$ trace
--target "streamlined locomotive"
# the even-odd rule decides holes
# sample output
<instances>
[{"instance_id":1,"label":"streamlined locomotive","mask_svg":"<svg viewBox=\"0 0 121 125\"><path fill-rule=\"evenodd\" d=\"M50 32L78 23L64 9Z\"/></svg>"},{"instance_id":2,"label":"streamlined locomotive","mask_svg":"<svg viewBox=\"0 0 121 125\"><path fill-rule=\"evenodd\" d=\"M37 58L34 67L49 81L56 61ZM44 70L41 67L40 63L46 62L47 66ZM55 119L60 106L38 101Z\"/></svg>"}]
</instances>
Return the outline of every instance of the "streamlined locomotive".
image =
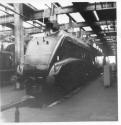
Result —
<instances>
[{"instance_id":1,"label":"streamlined locomotive","mask_svg":"<svg viewBox=\"0 0 121 125\"><path fill-rule=\"evenodd\" d=\"M17 71L20 77L24 82L27 93L31 94L31 91L33 86L37 88L50 85L55 84L59 85L65 89L70 90L74 88L80 84L86 78L96 73L97 69L95 62L95 56L100 53L94 48L81 40L68 33L64 31L59 31L55 33L45 37L40 37L34 38L29 42L25 53L24 64L19 65L17 69Z\"/></svg>"}]
</instances>

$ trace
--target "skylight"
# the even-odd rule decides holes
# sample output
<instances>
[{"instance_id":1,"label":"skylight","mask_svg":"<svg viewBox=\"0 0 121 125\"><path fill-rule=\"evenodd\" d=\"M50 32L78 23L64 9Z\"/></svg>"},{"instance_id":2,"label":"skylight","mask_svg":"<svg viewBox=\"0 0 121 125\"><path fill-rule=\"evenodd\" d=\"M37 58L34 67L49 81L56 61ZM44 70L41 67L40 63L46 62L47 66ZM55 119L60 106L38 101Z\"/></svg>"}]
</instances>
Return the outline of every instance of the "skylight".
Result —
<instances>
[{"instance_id":1,"label":"skylight","mask_svg":"<svg viewBox=\"0 0 121 125\"><path fill-rule=\"evenodd\" d=\"M48 9L47 5L48 6L51 7L51 2L50 1L46 2L41 1L37 2L34 1L30 3L31 5L39 10Z\"/></svg>"},{"instance_id":2,"label":"skylight","mask_svg":"<svg viewBox=\"0 0 121 125\"><path fill-rule=\"evenodd\" d=\"M24 28L30 28L30 27L34 27L31 24L33 24L33 22L32 21L26 21L26 22L23 22L23 26ZM28 22L28 23L27 22Z\"/></svg>"},{"instance_id":3,"label":"skylight","mask_svg":"<svg viewBox=\"0 0 121 125\"><path fill-rule=\"evenodd\" d=\"M46 26L45 25L43 22L37 20L35 20L37 24L38 23L40 25Z\"/></svg>"},{"instance_id":4,"label":"skylight","mask_svg":"<svg viewBox=\"0 0 121 125\"><path fill-rule=\"evenodd\" d=\"M89 26L85 27L82 28L86 31L92 31L92 28Z\"/></svg>"},{"instance_id":5,"label":"skylight","mask_svg":"<svg viewBox=\"0 0 121 125\"><path fill-rule=\"evenodd\" d=\"M7 30L11 30L11 28L4 26L2 27L0 24L0 31Z\"/></svg>"},{"instance_id":6,"label":"skylight","mask_svg":"<svg viewBox=\"0 0 121 125\"><path fill-rule=\"evenodd\" d=\"M5 2L2 2L2 5L6 6L11 9L14 9L14 7Z\"/></svg>"},{"instance_id":7,"label":"skylight","mask_svg":"<svg viewBox=\"0 0 121 125\"><path fill-rule=\"evenodd\" d=\"M71 6L73 5L72 2L66 1L62 0L64 1L59 2L62 7Z\"/></svg>"},{"instance_id":8,"label":"skylight","mask_svg":"<svg viewBox=\"0 0 121 125\"><path fill-rule=\"evenodd\" d=\"M7 15L8 12L9 14L13 14L13 12L10 10L9 9L5 9L4 7L0 6L1 11L0 11L0 16L2 16L2 15ZM2 3L2 5L3 5L13 10L13 7L7 4L7 3ZM6 11L4 12L4 11ZM5 12L7 12L5 13ZM3 11L2 11L3 10Z\"/></svg>"},{"instance_id":9,"label":"skylight","mask_svg":"<svg viewBox=\"0 0 121 125\"><path fill-rule=\"evenodd\" d=\"M58 15L57 20L58 18L58 23L61 24L69 23L69 17L65 14L60 14L62 15Z\"/></svg>"},{"instance_id":10,"label":"skylight","mask_svg":"<svg viewBox=\"0 0 121 125\"><path fill-rule=\"evenodd\" d=\"M78 22L85 22L85 20L81 15L81 14L77 12L75 13L70 13L71 16Z\"/></svg>"},{"instance_id":11,"label":"skylight","mask_svg":"<svg viewBox=\"0 0 121 125\"><path fill-rule=\"evenodd\" d=\"M111 30L110 25L101 25L101 29L104 30L108 30L109 29L110 31L110 28Z\"/></svg>"},{"instance_id":12,"label":"skylight","mask_svg":"<svg viewBox=\"0 0 121 125\"><path fill-rule=\"evenodd\" d=\"M94 1L89 1L90 4L91 2L91 4L96 2Z\"/></svg>"},{"instance_id":13,"label":"skylight","mask_svg":"<svg viewBox=\"0 0 121 125\"><path fill-rule=\"evenodd\" d=\"M1 11L0 12L0 16L5 15L7 14ZM1 9L1 8L0 7L0 9Z\"/></svg>"}]
</instances>

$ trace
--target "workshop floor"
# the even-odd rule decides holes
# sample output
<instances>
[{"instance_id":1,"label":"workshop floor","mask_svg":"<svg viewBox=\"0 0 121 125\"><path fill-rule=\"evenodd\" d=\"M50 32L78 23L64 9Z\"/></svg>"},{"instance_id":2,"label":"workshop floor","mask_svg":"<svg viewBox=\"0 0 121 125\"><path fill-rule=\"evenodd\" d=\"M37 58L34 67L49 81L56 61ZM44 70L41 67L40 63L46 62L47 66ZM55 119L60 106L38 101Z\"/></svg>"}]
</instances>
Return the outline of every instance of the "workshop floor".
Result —
<instances>
[{"instance_id":1,"label":"workshop floor","mask_svg":"<svg viewBox=\"0 0 121 125\"><path fill-rule=\"evenodd\" d=\"M113 83L111 87L107 88L106 89L103 85L103 81L102 77L98 78L99 79L94 80L85 86L82 86L81 89L77 92L69 97L58 104L53 106L51 105L47 107L46 106L42 108L24 107L19 108L20 114L20 122L62 122L81 121L117 121L118 119L118 109L117 90L117 84ZM1 102L3 106L4 105L11 102L12 100L16 100L24 96L25 94L24 90L15 90L13 86L9 86L0 89L1 98ZM15 120L15 108L12 108L2 112L1 121L8 122L14 122Z\"/></svg>"}]
</instances>

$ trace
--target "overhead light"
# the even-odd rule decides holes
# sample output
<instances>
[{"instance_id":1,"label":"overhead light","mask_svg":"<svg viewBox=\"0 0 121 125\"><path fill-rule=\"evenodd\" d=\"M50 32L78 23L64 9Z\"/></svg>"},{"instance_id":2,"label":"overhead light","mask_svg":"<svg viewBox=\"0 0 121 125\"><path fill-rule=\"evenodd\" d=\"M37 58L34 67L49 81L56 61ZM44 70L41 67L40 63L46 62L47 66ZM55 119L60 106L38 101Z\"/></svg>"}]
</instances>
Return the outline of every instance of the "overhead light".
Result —
<instances>
[{"instance_id":1,"label":"overhead light","mask_svg":"<svg viewBox=\"0 0 121 125\"><path fill-rule=\"evenodd\" d=\"M85 19L81 16L82 15L78 12L74 13L70 13L71 16L78 22L85 22Z\"/></svg>"},{"instance_id":2,"label":"overhead light","mask_svg":"<svg viewBox=\"0 0 121 125\"><path fill-rule=\"evenodd\" d=\"M82 28L86 31L92 31L92 28L89 26L87 26Z\"/></svg>"},{"instance_id":3,"label":"overhead light","mask_svg":"<svg viewBox=\"0 0 121 125\"><path fill-rule=\"evenodd\" d=\"M99 21L99 18L97 12L94 10L93 12L95 16L97 21Z\"/></svg>"}]
</instances>

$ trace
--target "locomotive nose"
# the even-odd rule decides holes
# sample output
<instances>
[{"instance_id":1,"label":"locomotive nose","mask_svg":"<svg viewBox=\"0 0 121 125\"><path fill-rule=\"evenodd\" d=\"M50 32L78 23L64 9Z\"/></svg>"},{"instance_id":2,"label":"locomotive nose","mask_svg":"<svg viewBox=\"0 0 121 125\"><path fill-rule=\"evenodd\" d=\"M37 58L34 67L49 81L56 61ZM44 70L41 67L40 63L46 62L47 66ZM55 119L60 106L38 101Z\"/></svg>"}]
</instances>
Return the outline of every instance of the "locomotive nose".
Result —
<instances>
[{"instance_id":1,"label":"locomotive nose","mask_svg":"<svg viewBox=\"0 0 121 125\"><path fill-rule=\"evenodd\" d=\"M47 76L48 72L49 71L44 69L40 68L42 69L37 68L37 66L33 66L29 64L23 64L25 65L19 64L21 65L18 65L17 69L17 73L20 75L31 76L29 77L34 76L39 77L43 77ZM38 67L39 67L39 66L38 65Z\"/></svg>"}]
</instances>

